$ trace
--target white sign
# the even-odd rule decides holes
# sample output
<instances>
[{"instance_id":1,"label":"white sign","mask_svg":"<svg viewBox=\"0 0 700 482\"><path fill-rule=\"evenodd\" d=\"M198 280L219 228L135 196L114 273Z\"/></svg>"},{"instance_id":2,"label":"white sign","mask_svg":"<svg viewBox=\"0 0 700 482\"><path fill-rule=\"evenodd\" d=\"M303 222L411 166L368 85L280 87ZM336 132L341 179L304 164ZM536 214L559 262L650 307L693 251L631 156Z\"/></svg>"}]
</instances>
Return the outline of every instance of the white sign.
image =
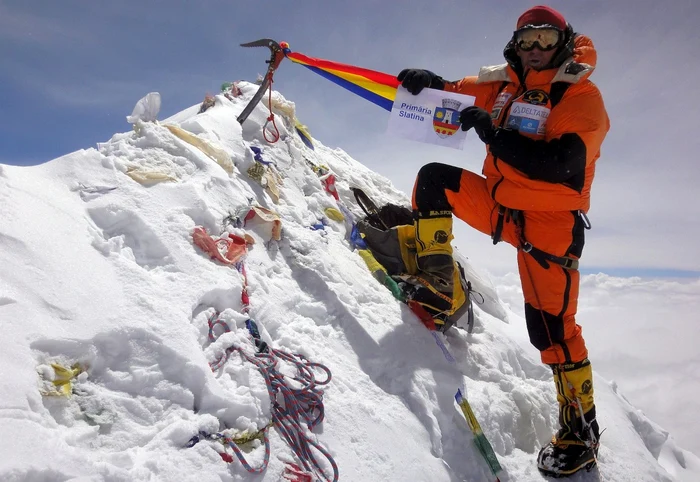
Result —
<instances>
[{"instance_id":1,"label":"white sign","mask_svg":"<svg viewBox=\"0 0 700 482\"><path fill-rule=\"evenodd\" d=\"M458 120L460 111L469 106L473 105L475 97L426 88L417 95L412 95L404 88L399 85L392 109L387 130L388 134L425 143L434 144L457 149L463 149L466 132L462 131Z\"/></svg>"}]
</instances>

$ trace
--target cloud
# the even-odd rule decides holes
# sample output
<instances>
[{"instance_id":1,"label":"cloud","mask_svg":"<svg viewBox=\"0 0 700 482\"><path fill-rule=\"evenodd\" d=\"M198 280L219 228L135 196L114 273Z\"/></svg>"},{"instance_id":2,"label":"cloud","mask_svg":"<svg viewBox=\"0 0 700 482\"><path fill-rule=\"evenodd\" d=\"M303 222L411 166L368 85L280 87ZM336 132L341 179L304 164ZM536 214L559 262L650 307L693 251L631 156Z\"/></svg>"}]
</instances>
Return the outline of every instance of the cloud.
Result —
<instances>
[{"instance_id":1,"label":"cloud","mask_svg":"<svg viewBox=\"0 0 700 482\"><path fill-rule=\"evenodd\" d=\"M696 416L688 401L697 398L697 384L691 383L700 367L700 356L697 349L697 341L700 337L700 324L696 321L700 310L700 277L683 281L674 280L613 277L602 274L581 276L577 321L582 327L594 369L607 379L616 381L627 398L663 427L673 433L678 443L700 454L697 432L686 422ZM523 299L518 276L514 274L493 278L499 295L515 313L523 316Z\"/></svg>"}]
</instances>

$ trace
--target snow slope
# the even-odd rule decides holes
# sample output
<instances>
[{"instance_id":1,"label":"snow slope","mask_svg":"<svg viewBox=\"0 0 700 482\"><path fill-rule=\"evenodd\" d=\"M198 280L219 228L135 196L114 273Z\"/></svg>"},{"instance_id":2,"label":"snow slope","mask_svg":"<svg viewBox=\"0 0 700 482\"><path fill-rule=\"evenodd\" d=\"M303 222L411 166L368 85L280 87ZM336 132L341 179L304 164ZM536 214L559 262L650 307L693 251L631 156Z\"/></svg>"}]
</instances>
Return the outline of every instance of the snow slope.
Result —
<instances>
[{"instance_id":1,"label":"snow slope","mask_svg":"<svg viewBox=\"0 0 700 482\"><path fill-rule=\"evenodd\" d=\"M349 187L358 185L377 201L409 204L406 195L339 149L330 149L315 140L315 152L305 147L282 112L291 112L294 105L275 92L281 141L268 145L261 133L268 113L261 103L241 128L235 118L257 87L242 82L243 97L230 100L219 94L214 107L199 115L197 105L159 123L144 123L135 131L118 134L97 148L78 151L36 167L0 166L0 319L2 324L0 402L0 481L157 481L281 480L287 462L299 462L277 430L270 428L270 465L261 475L248 473L237 460L227 465L218 454L224 446L208 441L184 448L198 431L256 432L270 423L271 400L260 372L236 352L215 372L210 367L230 345L252 354L254 349L244 323L250 315L271 347L302 354L333 372L324 394L325 419L311 437L331 454L344 481L494 481L471 441L470 431L454 402L454 392L462 386L504 469L500 480L540 481L534 457L557 427L551 371L530 354L523 321L501 303L491 282L463 259L469 277L486 302L476 308L476 325L472 335L455 328L442 340L458 362L448 363L428 330L373 277L347 241L349 223L329 220L325 208L345 209L361 216ZM598 470L572 477L580 481L649 481L700 480L700 460L670 440L668 433L629 404L614 385L597 376L595 384L600 425L604 428ZM243 278L237 268L214 261L192 244L192 232L197 225L216 236L229 232L254 238L244 262L250 299L249 316L242 305ZM246 173L254 163L251 146L262 147L263 160L274 163L282 181L279 201ZM254 203L278 212L283 225L282 240L271 240L269 226L259 223L239 227L223 220L244 216ZM231 174L200 150L174 136L164 125L175 124L227 152L235 164ZM86 367L73 381L71 397L42 396L55 375L50 363ZM339 202L326 191L312 166L324 166L335 173ZM233 330L210 342L208 318L217 311ZM135 171L165 174L170 181L141 184L125 174ZM265 449L255 440L244 454L253 468L261 465ZM326 478L331 466L317 453Z\"/></svg>"}]
</instances>

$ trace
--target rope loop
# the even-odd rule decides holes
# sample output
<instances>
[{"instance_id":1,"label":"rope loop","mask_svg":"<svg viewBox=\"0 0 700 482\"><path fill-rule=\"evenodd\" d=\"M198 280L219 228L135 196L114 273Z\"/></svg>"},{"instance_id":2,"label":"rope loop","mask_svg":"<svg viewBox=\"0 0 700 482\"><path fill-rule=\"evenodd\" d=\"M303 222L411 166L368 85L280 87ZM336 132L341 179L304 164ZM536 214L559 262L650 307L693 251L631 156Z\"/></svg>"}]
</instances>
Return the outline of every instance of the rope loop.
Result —
<instances>
[{"instance_id":1,"label":"rope loop","mask_svg":"<svg viewBox=\"0 0 700 482\"><path fill-rule=\"evenodd\" d=\"M276 143L280 138L280 134L275 122L275 117L272 111L271 99L273 78L272 77L272 73L267 74L269 78L268 99L268 109L270 114L267 118L266 122L263 127L263 136L265 140L269 143ZM271 121L274 132L270 134L272 137L268 139L267 126Z\"/></svg>"},{"instance_id":2,"label":"rope loop","mask_svg":"<svg viewBox=\"0 0 700 482\"><path fill-rule=\"evenodd\" d=\"M319 388L329 383L332 378L331 372L325 365L308 360L304 355L271 348L264 352L259 352L252 355L237 346L232 345L216 360L210 364L212 371L216 371L224 365L232 353L237 351L242 358L255 365L264 378L271 402L272 422L281 436L287 443L300 461L304 469L315 474L321 479L327 482L337 482L339 475L339 469L331 454L316 441L316 437L311 431L324 420L323 391ZM264 430L265 455L263 463L258 469L250 466L234 441L219 434L233 451L246 470L252 473L261 473L267 468L270 454L268 433ZM231 331L227 323L219 318L219 313L215 312L208 319L210 342L215 342L220 335ZM333 472L332 479L326 476L315 452L319 453L325 457ZM280 371L281 361L296 368L296 374L289 378ZM296 382L293 386L289 384L287 378ZM241 265L241 273L245 272ZM214 330L218 327L224 330Z\"/></svg>"}]
</instances>

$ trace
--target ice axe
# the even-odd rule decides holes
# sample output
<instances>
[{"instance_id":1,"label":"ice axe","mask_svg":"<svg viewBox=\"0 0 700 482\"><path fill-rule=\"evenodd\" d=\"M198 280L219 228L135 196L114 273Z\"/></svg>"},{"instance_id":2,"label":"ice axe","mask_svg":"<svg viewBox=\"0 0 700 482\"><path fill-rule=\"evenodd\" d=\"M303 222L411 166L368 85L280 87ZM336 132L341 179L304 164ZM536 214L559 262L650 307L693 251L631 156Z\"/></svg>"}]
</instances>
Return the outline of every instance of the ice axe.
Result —
<instances>
[{"instance_id":1,"label":"ice axe","mask_svg":"<svg viewBox=\"0 0 700 482\"><path fill-rule=\"evenodd\" d=\"M273 74L285 56L283 48L279 43L271 39L264 38L251 42L240 44L243 47L268 47L271 52L270 59L265 61L268 65L267 72L259 88L251 100L246 106L237 118L238 122L242 124L265 94L265 91L271 86Z\"/></svg>"}]
</instances>

